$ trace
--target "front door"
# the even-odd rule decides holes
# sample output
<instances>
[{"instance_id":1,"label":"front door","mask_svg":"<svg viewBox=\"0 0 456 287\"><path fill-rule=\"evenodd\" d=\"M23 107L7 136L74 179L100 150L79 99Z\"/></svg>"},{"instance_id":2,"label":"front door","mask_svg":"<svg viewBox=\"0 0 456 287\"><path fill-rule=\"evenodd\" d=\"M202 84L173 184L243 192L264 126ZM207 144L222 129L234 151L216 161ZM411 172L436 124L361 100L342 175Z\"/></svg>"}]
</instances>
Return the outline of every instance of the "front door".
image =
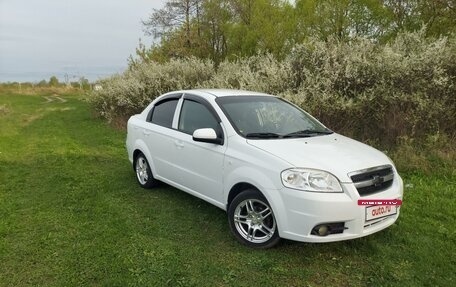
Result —
<instances>
[{"instance_id":1,"label":"front door","mask_svg":"<svg viewBox=\"0 0 456 287\"><path fill-rule=\"evenodd\" d=\"M197 142L192 139L193 132L197 129L204 128L213 128L219 137L223 138L223 133L218 116L208 103L203 99L193 96L184 95L184 99L181 108L178 123L178 129L179 133L175 136L176 164L178 168L178 183L184 186L189 192L194 193L206 200L216 203L221 203L223 200L223 167L224 155L226 148L226 144L222 145L210 143Z\"/></svg>"}]
</instances>

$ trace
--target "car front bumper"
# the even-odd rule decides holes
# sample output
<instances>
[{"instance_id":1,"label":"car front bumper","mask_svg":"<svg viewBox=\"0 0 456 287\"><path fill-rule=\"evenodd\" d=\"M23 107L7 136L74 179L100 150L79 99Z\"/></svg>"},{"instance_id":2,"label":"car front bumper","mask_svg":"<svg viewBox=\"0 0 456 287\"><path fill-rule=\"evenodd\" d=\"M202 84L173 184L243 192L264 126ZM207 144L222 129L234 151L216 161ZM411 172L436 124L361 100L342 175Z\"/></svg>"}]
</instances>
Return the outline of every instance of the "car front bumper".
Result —
<instances>
[{"instance_id":1,"label":"car front bumper","mask_svg":"<svg viewBox=\"0 0 456 287\"><path fill-rule=\"evenodd\" d=\"M357 238L369 235L384 229L391 225L398 219L400 212L400 206L397 206L397 210L396 214L372 220L366 220L366 210L367 206L358 205L358 199L369 200L402 200L403 194L403 181L397 173L392 186L385 190L368 196L361 197L358 193L353 183L342 183L344 193L321 193L309 192L286 188L282 188L271 201L283 206L275 206L275 212L279 227L279 233L282 238L305 242L329 242L345 240ZM312 234L312 229L319 225L329 223L343 223L344 227L343 232L324 236Z\"/></svg>"}]
</instances>

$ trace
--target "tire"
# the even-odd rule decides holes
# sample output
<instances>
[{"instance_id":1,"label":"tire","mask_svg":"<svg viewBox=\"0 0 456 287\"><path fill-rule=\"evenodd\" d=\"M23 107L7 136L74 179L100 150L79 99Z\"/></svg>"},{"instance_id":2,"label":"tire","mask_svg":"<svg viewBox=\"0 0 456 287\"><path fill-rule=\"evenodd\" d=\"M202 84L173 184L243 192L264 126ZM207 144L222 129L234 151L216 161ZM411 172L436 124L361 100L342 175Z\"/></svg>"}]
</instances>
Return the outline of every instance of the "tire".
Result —
<instances>
[{"instance_id":1,"label":"tire","mask_svg":"<svg viewBox=\"0 0 456 287\"><path fill-rule=\"evenodd\" d=\"M136 174L136 178L140 186L148 189L156 186L158 181L154 179L153 176L150 166L146 158L143 153L139 153L136 157L134 161L134 169Z\"/></svg>"},{"instance_id":2,"label":"tire","mask_svg":"<svg viewBox=\"0 0 456 287\"><path fill-rule=\"evenodd\" d=\"M263 249L270 248L279 243L280 239L277 224L272 209L264 196L258 191L253 189L249 189L242 192L235 197L229 206L228 211L228 219L230 228L236 239L243 244L253 248Z\"/></svg>"}]
</instances>

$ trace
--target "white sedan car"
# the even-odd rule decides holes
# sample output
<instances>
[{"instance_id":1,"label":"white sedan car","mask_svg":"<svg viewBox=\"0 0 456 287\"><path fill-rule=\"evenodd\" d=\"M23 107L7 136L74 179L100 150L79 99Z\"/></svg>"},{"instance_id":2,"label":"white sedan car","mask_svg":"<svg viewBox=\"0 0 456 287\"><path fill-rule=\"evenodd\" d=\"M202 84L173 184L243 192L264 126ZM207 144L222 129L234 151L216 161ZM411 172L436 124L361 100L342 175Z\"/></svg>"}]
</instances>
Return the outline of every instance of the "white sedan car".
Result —
<instances>
[{"instance_id":1,"label":"white sedan car","mask_svg":"<svg viewBox=\"0 0 456 287\"><path fill-rule=\"evenodd\" d=\"M234 235L240 242L255 248L266 248L274 246L282 238L305 242L329 242L357 238L377 232L393 224L399 216L399 205L360 205L358 200L401 200L403 195L403 183L391 160L381 152L371 147L333 132L298 107L278 97L256 92L229 90L187 90L167 93L157 98L140 114L132 116L128 122L128 131L126 143L129 159L132 163L139 183L142 187L149 188L161 181L202 199L226 211L228 215L229 225Z\"/></svg>"}]
</instances>

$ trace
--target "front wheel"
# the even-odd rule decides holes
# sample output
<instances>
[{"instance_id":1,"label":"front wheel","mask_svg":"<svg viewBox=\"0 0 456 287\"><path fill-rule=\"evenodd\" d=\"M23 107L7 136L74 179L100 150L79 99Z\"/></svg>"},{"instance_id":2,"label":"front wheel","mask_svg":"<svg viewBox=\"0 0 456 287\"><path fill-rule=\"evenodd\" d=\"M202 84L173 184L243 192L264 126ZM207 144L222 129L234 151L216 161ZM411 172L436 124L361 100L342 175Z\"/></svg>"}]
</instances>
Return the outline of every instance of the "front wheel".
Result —
<instances>
[{"instance_id":1,"label":"front wheel","mask_svg":"<svg viewBox=\"0 0 456 287\"><path fill-rule=\"evenodd\" d=\"M257 190L249 189L237 195L231 203L228 209L228 217L230 228L238 241L250 247L263 249L275 246L280 240L277 224L271 207L264 196L259 192Z\"/></svg>"},{"instance_id":2,"label":"front wheel","mask_svg":"<svg viewBox=\"0 0 456 287\"><path fill-rule=\"evenodd\" d=\"M141 187L146 188L151 188L157 185L157 181L153 178L152 172L148 162L144 154L141 153L136 156L134 164L137 180Z\"/></svg>"}]
</instances>

